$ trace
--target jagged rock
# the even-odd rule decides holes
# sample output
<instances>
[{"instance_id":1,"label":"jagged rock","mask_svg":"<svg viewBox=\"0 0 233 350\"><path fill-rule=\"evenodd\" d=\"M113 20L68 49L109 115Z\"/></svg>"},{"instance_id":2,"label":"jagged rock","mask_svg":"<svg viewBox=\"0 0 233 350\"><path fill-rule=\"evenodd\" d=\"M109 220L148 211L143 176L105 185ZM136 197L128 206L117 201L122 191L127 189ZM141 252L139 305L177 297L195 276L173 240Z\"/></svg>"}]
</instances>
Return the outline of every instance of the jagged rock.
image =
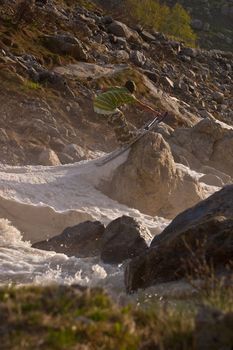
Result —
<instances>
[{"instance_id":1,"label":"jagged rock","mask_svg":"<svg viewBox=\"0 0 233 350\"><path fill-rule=\"evenodd\" d=\"M75 59L83 61L87 61L87 54L85 49L83 45L80 40L70 34L58 34L54 35L47 35L43 37L43 40L46 47L53 52L59 54L65 55L69 55L75 58Z\"/></svg>"},{"instance_id":2,"label":"jagged rock","mask_svg":"<svg viewBox=\"0 0 233 350\"><path fill-rule=\"evenodd\" d=\"M197 350L218 350L220 349L231 350L233 346L233 312L224 313L221 311L208 307L204 307L199 310L195 320L194 341L194 348Z\"/></svg>"},{"instance_id":3,"label":"jagged rock","mask_svg":"<svg viewBox=\"0 0 233 350\"><path fill-rule=\"evenodd\" d=\"M39 158L38 157L39 164L47 166L54 166L61 165L61 163L57 155L54 151L50 149L46 149L40 153Z\"/></svg>"},{"instance_id":4,"label":"jagged rock","mask_svg":"<svg viewBox=\"0 0 233 350\"><path fill-rule=\"evenodd\" d=\"M184 262L190 260L191 252L195 252L204 241L205 256L207 261L213 263L216 269L224 267L231 260L233 252L233 185L229 185L200 203L178 215L162 233L154 238L148 251L132 260L127 267L125 275L125 281L128 292L140 288L144 288L154 284L178 279L185 276L186 271ZM191 247L188 250L187 246Z\"/></svg>"},{"instance_id":5,"label":"jagged rock","mask_svg":"<svg viewBox=\"0 0 233 350\"><path fill-rule=\"evenodd\" d=\"M33 244L33 247L39 249L43 250L54 251L58 253L63 253L69 256L85 257L89 257L99 255L101 246L101 240L103 233L105 229L104 225L97 221L86 221L75 226L66 228L60 235L55 236L48 240L39 242Z\"/></svg>"},{"instance_id":6,"label":"jagged rock","mask_svg":"<svg viewBox=\"0 0 233 350\"><path fill-rule=\"evenodd\" d=\"M111 179L100 184L100 189L110 197L150 215L159 215L167 217L172 217L182 210L194 204L203 198L201 186L182 169L176 167L169 145L163 138L161 134L149 133L138 142L132 148L126 162L117 168Z\"/></svg>"},{"instance_id":7,"label":"jagged rock","mask_svg":"<svg viewBox=\"0 0 233 350\"><path fill-rule=\"evenodd\" d=\"M101 259L106 263L120 263L126 259L130 259L136 256L145 251L148 247L148 241L150 241L152 237L149 230L142 224L135 219L128 216L123 216L113 221L107 226L105 230L102 238Z\"/></svg>"}]
</instances>

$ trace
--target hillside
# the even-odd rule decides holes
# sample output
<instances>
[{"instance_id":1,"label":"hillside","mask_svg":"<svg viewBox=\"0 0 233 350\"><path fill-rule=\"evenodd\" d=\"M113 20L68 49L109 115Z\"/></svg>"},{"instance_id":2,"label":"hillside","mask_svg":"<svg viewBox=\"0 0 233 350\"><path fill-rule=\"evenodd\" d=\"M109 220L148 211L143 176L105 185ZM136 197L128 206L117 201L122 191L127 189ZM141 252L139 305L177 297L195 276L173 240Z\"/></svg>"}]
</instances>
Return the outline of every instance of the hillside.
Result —
<instances>
[{"instance_id":1,"label":"hillside","mask_svg":"<svg viewBox=\"0 0 233 350\"><path fill-rule=\"evenodd\" d=\"M191 26L197 36L197 46L204 49L213 49L229 51L233 52L233 2L229 0L216 1L212 0L178 0L180 1L172 0L166 0L159 3L165 4L171 7L178 3L182 5L191 17ZM125 5L129 0L113 0L109 1L103 0L97 0L97 3L103 6L113 13L118 15L119 17L127 20L127 16L125 16L124 11L121 11L121 7Z\"/></svg>"}]
</instances>

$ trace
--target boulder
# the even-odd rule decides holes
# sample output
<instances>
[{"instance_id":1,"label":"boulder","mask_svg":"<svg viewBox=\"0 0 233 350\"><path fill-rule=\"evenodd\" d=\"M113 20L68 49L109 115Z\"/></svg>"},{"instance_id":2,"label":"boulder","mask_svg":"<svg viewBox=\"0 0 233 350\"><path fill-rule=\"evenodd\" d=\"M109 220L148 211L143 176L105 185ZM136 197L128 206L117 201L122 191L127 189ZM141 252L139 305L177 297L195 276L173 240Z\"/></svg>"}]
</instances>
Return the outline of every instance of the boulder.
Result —
<instances>
[{"instance_id":1,"label":"boulder","mask_svg":"<svg viewBox=\"0 0 233 350\"><path fill-rule=\"evenodd\" d=\"M57 155L54 151L50 149L45 149L47 150L44 150L40 153L39 158L38 160L39 164L46 166L56 166L61 165L61 163Z\"/></svg>"},{"instance_id":2,"label":"boulder","mask_svg":"<svg viewBox=\"0 0 233 350\"><path fill-rule=\"evenodd\" d=\"M155 133L149 133L132 146L127 161L117 168L110 179L101 183L99 189L112 198L131 207L139 209L142 212L151 215L156 215L171 218L179 212L196 203L203 198L202 189L195 179L194 179L186 173L184 168L177 167L172 156L170 148L168 144L164 139L161 134Z\"/></svg>"},{"instance_id":3,"label":"boulder","mask_svg":"<svg viewBox=\"0 0 233 350\"><path fill-rule=\"evenodd\" d=\"M233 219L233 185L227 185L222 189L201 202L179 214L171 223L160 235L155 237L151 244L152 246L155 245L158 240L161 242L165 237L170 236L174 237L175 232L179 234L186 230L187 230L196 225L207 221L207 219L212 218L216 216L220 217L224 217L227 219Z\"/></svg>"},{"instance_id":4,"label":"boulder","mask_svg":"<svg viewBox=\"0 0 233 350\"><path fill-rule=\"evenodd\" d=\"M132 38L132 37L136 38L140 38L139 37L138 33L130 29L128 26L121 22L117 21L114 20L109 26L108 24L108 31L113 34L117 36L118 37L122 37L128 39Z\"/></svg>"},{"instance_id":5,"label":"boulder","mask_svg":"<svg viewBox=\"0 0 233 350\"><path fill-rule=\"evenodd\" d=\"M135 219L131 217L127 216L123 216L113 221L107 226L105 230L102 238L101 259L106 263L120 263L127 259L130 259L134 257L147 250L149 242L150 242L152 237L147 227L140 223Z\"/></svg>"},{"instance_id":6,"label":"boulder","mask_svg":"<svg viewBox=\"0 0 233 350\"><path fill-rule=\"evenodd\" d=\"M101 244L101 240L103 233L105 229L104 225L97 221L86 221L75 226L66 228L61 234L53 237L51 239L39 242L33 244L33 247L38 249L50 251L54 251L58 253L63 253L69 256L83 257L89 257L99 255L100 251Z\"/></svg>"},{"instance_id":7,"label":"boulder","mask_svg":"<svg viewBox=\"0 0 233 350\"><path fill-rule=\"evenodd\" d=\"M186 264L196 253L203 243L204 254L206 261L214 265L215 269L221 269L232 260L233 252L233 185L229 185L200 203L178 215L164 231L159 235L154 237L150 247L147 252L133 259L127 266L125 273L125 281L126 287L129 292L133 291L139 288L145 288L157 283L166 282L185 277L186 271Z\"/></svg>"},{"instance_id":8,"label":"boulder","mask_svg":"<svg viewBox=\"0 0 233 350\"><path fill-rule=\"evenodd\" d=\"M43 41L45 46L50 50L55 53L65 55L69 55L73 57L78 60L85 61L87 61L88 56L84 46L81 41L72 35L66 34L58 34L54 35L47 35L43 37Z\"/></svg>"}]
</instances>

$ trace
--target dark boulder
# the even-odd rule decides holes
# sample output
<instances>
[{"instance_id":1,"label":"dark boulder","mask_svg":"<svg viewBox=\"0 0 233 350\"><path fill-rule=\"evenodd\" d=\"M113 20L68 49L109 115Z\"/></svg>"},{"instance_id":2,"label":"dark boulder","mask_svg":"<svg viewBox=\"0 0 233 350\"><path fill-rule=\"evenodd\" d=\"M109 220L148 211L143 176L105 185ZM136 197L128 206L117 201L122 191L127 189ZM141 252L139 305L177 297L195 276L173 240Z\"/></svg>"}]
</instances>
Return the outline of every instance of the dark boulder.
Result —
<instances>
[{"instance_id":1,"label":"dark boulder","mask_svg":"<svg viewBox=\"0 0 233 350\"><path fill-rule=\"evenodd\" d=\"M207 263L213 263L216 270L221 270L229 263L233 256L233 184L221 190L200 203L178 215L166 229L159 235L154 238L147 252L135 258L127 265L125 273L125 283L128 292L147 287L158 283L170 281L185 277L186 272L185 265L199 249L201 244L203 244L203 255Z\"/></svg>"},{"instance_id":2,"label":"dark boulder","mask_svg":"<svg viewBox=\"0 0 233 350\"><path fill-rule=\"evenodd\" d=\"M86 221L75 226L66 228L61 234L51 238L51 239L39 242L33 244L33 247L39 249L43 250L54 251L58 253L63 253L69 256L85 257L96 256L100 254L101 238L105 229L104 225L97 221L92 222L90 221Z\"/></svg>"},{"instance_id":3,"label":"dark boulder","mask_svg":"<svg viewBox=\"0 0 233 350\"><path fill-rule=\"evenodd\" d=\"M127 216L123 216L111 222L106 228L103 235L102 240L101 259L106 263L120 263L125 260L134 257L147 250L148 246L148 242L151 240L151 235L148 229L140 223L135 219Z\"/></svg>"}]
</instances>

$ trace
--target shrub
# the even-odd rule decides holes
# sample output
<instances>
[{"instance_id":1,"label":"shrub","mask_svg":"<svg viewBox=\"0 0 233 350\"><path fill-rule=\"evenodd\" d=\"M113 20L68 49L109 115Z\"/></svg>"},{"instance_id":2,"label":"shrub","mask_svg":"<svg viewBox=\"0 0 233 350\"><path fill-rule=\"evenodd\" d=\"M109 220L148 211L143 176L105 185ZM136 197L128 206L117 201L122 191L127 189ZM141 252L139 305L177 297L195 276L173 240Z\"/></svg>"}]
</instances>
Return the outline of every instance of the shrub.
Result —
<instances>
[{"instance_id":1,"label":"shrub","mask_svg":"<svg viewBox=\"0 0 233 350\"><path fill-rule=\"evenodd\" d=\"M149 29L154 29L163 32L168 35L179 39L183 41L188 45L195 46L196 37L192 30L190 25L191 19L189 15L185 9L179 4L177 4L170 8L166 5L160 4L158 0L126 0L126 5L129 9L134 19L138 20L142 25Z\"/></svg>"}]
</instances>

